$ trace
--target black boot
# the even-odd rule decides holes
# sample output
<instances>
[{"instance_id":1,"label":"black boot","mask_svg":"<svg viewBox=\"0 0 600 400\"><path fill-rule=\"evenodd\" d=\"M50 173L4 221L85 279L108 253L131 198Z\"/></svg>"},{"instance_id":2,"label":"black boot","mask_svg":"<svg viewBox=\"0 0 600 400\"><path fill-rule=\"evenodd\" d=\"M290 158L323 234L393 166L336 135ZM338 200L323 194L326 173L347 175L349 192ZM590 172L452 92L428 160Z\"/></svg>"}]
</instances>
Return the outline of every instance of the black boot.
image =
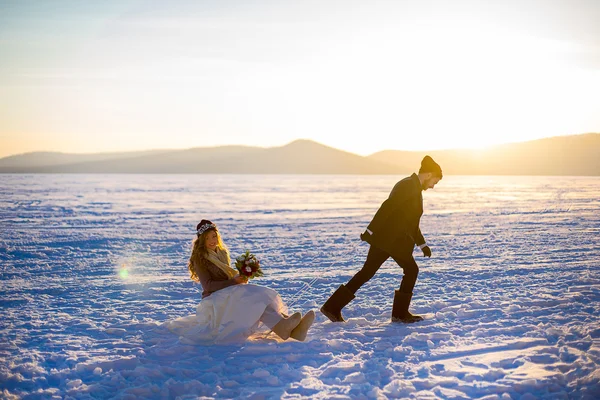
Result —
<instances>
[{"instance_id":1,"label":"black boot","mask_svg":"<svg viewBox=\"0 0 600 400\"><path fill-rule=\"evenodd\" d=\"M341 285L331 296L323 305L320 310L327 318L333 322L345 322L344 318L342 317L341 310L351 301L356 297L345 285Z\"/></svg>"},{"instance_id":2,"label":"black boot","mask_svg":"<svg viewBox=\"0 0 600 400\"><path fill-rule=\"evenodd\" d=\"M395 293L392 314L392 322L396 322L409 323L418 322L424 319L420 316L416 315L412 315L408 310L412 297L412 293L404 293L396 289Z\"/></svg>"}]
</instances>

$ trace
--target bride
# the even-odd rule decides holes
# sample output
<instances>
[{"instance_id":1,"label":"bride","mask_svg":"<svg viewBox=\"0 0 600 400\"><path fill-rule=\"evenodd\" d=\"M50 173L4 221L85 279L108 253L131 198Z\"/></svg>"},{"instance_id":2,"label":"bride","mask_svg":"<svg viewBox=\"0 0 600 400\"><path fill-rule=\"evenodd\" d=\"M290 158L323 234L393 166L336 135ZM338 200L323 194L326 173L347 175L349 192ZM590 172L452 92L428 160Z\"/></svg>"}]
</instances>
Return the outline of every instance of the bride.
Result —
<instances>
[{"instance_id":1,"label":"bride","mask_svg":"<svg viewBox=\"0 0 600 400\"><path fill-rule=\"evenodd\" d=\"M311 310L302 317L299 312L287 317L287 308L277 292L267 287L248 284L246 277L238 274L230 265L230 254L222 240L216 225L204 218L197 226L197 236L193 242L191 255L188 265L192 280L200 283L203 289L202 299L196 309L196 314L166 322L168 329L192 343L224 343L244 340L257 331L260 322L267 326L271 331L284 340L291 338L301 341L305 340L308 330L315 319L315 313Z\"/></svg>"}]
</instances>

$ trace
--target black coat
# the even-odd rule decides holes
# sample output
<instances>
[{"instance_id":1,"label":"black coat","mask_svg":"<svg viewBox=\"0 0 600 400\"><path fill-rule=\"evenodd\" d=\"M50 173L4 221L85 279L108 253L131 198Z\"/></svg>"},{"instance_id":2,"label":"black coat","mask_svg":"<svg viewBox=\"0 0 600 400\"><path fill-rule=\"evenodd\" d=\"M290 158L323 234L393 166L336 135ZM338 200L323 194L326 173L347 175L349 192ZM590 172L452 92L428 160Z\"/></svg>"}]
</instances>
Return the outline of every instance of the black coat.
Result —
<instances>
[{"instance_id":1,"label":"black coat","mask_svg":"<svg viewBox=\"0 0 600 400\"><path fill-rule=\"evenodd\" d=\"M405 258L412 257L413 246L424 244L425 240L419 228L420 219L423 213L422 189L418 176L414 174L396 183L388 198L384 201L368 226L366 232L361 235L361 239L386 252L395 258Z\"/></svg>"}]
</instances>

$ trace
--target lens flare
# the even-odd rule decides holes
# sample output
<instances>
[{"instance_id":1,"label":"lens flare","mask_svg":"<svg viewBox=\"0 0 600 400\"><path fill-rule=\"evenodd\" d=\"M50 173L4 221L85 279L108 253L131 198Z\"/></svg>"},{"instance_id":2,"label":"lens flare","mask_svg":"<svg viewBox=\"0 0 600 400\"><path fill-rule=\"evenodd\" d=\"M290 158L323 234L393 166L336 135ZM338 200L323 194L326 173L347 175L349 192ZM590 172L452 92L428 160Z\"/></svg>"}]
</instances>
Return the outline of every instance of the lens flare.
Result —
<instances>
[{"instance_id":1,"label":"lens flare","mask_svg":"<svg viewBox=\"0 0 600 400\"><path fill-rule=\"evenodd\" d=\"M119 276L123 279L127 279L129 274L126 264L122 264L121 268L119 272Z\"/></svg>"}]
</instances>

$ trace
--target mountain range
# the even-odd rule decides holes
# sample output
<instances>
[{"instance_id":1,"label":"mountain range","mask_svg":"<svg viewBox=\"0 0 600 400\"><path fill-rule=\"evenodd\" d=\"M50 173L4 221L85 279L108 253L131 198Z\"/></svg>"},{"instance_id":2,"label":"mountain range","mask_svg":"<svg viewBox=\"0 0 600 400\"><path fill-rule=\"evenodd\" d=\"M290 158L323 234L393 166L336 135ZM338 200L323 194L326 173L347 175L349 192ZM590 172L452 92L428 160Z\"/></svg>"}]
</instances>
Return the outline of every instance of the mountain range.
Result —
<instances>
[{"instance_id":1,"label":"mountain range","mask_svg":"<svg viewBox=\"0 0 600 400\"><path fill-rule=\"evenodd\" d=\"M466 150L403 151L387 150L367 156L362 156L340 150L309 140L297 140L283 146L266 148L245 146L227 146L196 148L181 150L160 150L112 153L74 154L54 152L34 152L11 156L0 159L0 173L220 173L243 174L404 174L416 172L424 155L429 154L441 165L445 175L539 175L600 176L600 134L592 133L580 135L563 136L495 146L486 149Z\"/></svg>"}]
</instances>

